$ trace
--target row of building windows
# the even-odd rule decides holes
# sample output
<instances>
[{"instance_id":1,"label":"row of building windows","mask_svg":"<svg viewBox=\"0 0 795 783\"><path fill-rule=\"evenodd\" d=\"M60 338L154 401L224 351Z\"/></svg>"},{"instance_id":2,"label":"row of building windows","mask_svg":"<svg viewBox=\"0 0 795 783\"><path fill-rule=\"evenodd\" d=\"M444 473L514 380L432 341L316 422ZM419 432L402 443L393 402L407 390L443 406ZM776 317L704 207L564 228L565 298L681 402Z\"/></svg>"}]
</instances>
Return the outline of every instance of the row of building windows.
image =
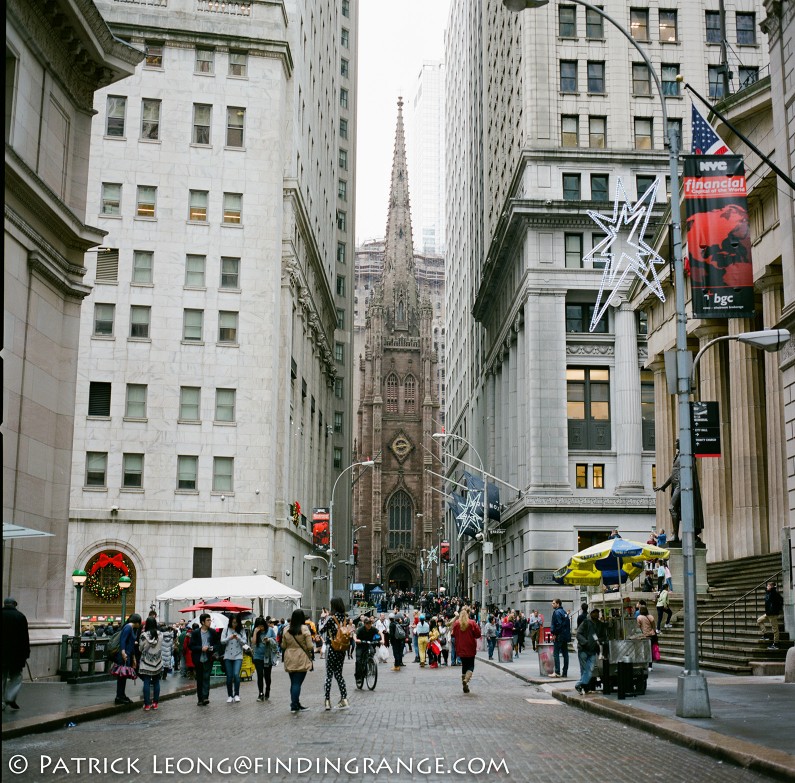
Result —
<instances>
[{"instance_id":1,"label":"row of building windows","mask_svg":"<svg viewBox=\"0 0 795 783\"><path fill-rule=\"evenodd\" d=\"M194 63L194 73L198 75L211 76L216 75L216 49L212 47L196 46L195 50ZM164 59L165 45L163 41L148 40L144 42L145 56L143 67L147 69L164 70ZM241 50L230 50L227 59L227 76L241 78L248 78L248 52Z\"/></svg>"},{"instance_id":2,"label":"row of building windows","mask_svg":"<svg viewBox=\"0 0 795 783\"><path fill-rule=\"evenodd\" d=\"M135 218L142 219L157 220L158 187L149 185L137 185L134 212ZM123 204L122 199L123 187L121 183L102 182L100 212L102 217L121 217L123 213ZM205 190L196 190L190 189L189 194L187 216L187 221L193 223L208 223L210 192ZM224 192L222 199L221 225L238 226L242 225L242 208L243 194L239 193Z\"/></svg>"},{"instance_id":3,"label":"row of building windows","mask_svg":"<svg viewBox=\"0 0 795 783\"><path fill-rule=\"evenodd\" d=\"M130 305L130 323L128 339L151 340L151 306ZM114 338L116 304L96 303L94 307L94 323L93 336L100 338ZM185 308L183 314L182 341L186 343L203 344L204 310ZM239 331L239 313L235 311L218 311L217 344L238 345Z\"/></svg>"},{"instance_id":4,"label":"row of building windows","mask_svg":"<svg viewBox=\"0 0 795 783\"><path fill-rule=\"evenodd\" d=\"M608 135L607 116L587 115L587 147L602 149L606 147ZM577 114L563 114L561 118L561 147L579 147L581 143L581 117ZM635 117L634 122L634 145L636 149L652 149L654 145L654 127L652 118L642 117ZM682 133L682 119L674 118L668 120L667 131L674 130L681 143Z\"/></svg>"},{"instance_id":5,"label":"row of building windows","mask_svg":"<svg viewBox=\"0 0 795 783\"><path fill-rule=\"evenodd\" d=\"M162 100L142 97L139 139L143 141L160 141L163 122ZM111 139L125 139L127 128L127 96L109 95L107 101L105 136ZM208 147L212 145L212 128L213 104L194 103L191 130L191 144ZM224 133L225 147L240 149L244 148L246 108L237 106L226 106Z\"/></svg>"},{"instance_id":6,"label":"row of building windows","mask_svg":"<svg viewBox=\"0 0 795 783\"><path fill-rule=\"evenodd\" d=\"M155 255L154 251L142 250L133 250L131 283L141 285L152 285L154 281ZM206 277L207 255L187 254L185 264L184 288L206 290ZM99 249L97 259L96 282L118 282L118 276L120 252L118 248L106 248ZM240 292L240 276L241 258L221 256L218 270L218 289L236 292Z\"/></svg>"},{"instance_id":7,"label":"row of building windows","mask_svg":"<svg viewBox=\"0 0 795 783\"><path fill-rule=\"evenodd\" d=\"M399 389L401 385L399 382L398 376L394 373L390 373L385 380L385 411L388 413L398 413ZM416 397L416 381L413 375L408 375L404 380L402 385L403 389L403 413L412 415L415 411Z\"/></svg>"},{"instance_id":8,"label":"row of building windows","mask_svg":"<svg viewBox=\"0 0 795 783\"><path fill-rule=\"evenodd\" d=\"M609 189L609 174L595 173L590 175L590 201L606 202L611 200ZM562 180L563 199L578 201L583 199L582 182L582 175L578 173L563 172ZM636 197L640 198L654 183L658 179L655 175L639 174L635 176L636 192ZM666 176L666 188L669 180Z\"/></svg>"}]
</instances>

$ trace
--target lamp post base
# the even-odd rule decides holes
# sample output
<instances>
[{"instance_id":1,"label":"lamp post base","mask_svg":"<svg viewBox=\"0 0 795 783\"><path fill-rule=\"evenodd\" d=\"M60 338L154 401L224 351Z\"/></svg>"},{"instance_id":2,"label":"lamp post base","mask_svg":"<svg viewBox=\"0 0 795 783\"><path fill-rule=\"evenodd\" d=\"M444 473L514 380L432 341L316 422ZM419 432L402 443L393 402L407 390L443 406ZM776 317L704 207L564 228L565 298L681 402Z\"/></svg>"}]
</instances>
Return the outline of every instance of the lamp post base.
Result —
<instances>
[{"instance_id":1,"label":"lamp post base","mask_svg":"<svg viewBox=\"0 0 795 783\"><path fill-rule=\"evenodd\" d=\"M676 712L677 717L690 718L711 718L711 711L706 680L703 674L684 673L678 677Z\"/></svg>"}]
</instances>

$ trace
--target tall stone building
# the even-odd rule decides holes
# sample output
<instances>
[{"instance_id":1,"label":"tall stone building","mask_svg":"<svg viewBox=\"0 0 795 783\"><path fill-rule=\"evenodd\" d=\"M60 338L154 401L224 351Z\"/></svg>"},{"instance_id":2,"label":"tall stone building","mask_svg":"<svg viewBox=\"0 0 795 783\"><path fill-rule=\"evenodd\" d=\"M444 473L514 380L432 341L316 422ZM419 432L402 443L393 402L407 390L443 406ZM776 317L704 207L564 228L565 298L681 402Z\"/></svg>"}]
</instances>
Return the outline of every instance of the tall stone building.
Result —
<instances>
[{"instance_id":1,"label":"tall stone building","mask_svg":"<svg viewBox=\"0 0 795 783\"><path fill-rule=\"evenodd\" d=\"M433 470L438 447L432 437L439 408L435 380L437 357L433 344L433 308L429 296L420 297L414 260L402 104L399 100L384 255L383 274L374 291L367 309L365 355L360 364L360 395L357 448L360 459L375 458L374 469L365 472L354 487L355 524L368 526L360 538L358 580L406 589L423 584L420 562L424 551L438 545L442 506L438 480L428 470Z\"/></svg>"}]
</instances>

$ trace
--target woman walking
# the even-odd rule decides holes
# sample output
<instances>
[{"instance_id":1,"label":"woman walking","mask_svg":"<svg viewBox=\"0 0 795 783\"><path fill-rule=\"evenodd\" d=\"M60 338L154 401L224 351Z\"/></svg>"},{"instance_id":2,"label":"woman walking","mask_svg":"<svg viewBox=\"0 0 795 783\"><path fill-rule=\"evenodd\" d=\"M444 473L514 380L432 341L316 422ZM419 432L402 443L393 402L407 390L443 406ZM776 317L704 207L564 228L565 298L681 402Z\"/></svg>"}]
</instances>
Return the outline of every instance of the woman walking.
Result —
<instances>
[{"instance_id":1,"label":"woman walking","mask_svg":"<svg viewBox=\"0 0 795 783\"><path fill-rule=\"evenodd\" d=\"M247 643L246 634L241 622L239 615L232 615L227 626L222 635L221 642L224 647L224 652L223 656L227 690L228 696L227 703L240 702L240 674L242 666L244 647Z\"/></svg>"},{"instance_id":2,"label":"woman walking","mask_svg":"<svg viewBox=\"0 0 795 783\"><path fill-rule=\"evenodd\" d=\"M313 647L311 635L308 628L305 624L305 615L302 610L297 609L292 612L289 626L285 628L282 637L282 644L284 667L290 678L291 713L296 716L303 710L307 709L300 704L301 688L307 672L313 669L312 655Z\"/></svg>"},{"instance_id":3,"label":"woman walking","mask_svg":"<svg viewBox=\"0 0 795 783\"><path fill-rule=\"evenodd\" d=\"M672 611L669 606L669 592L667 587L663 586L659 593L656 604L657 614L657 628L671 628ZM664 626L662 622L663 615L667 615L667 620Z\"/></svg>"},{"instance_id":4,"label":"woman walking","mask_svg":"<svg viewBox=\"0 0 795 783\"><path fill-rule=\"evenodd\" d=\"M258 693L257 701L262 701L269 699L271 684L272 669L278 647L274 630L268 623L266 618L258 617L255 622L252 640L253 651L252 656L257 675Z\"/></svg>"},{"instance_id":5,"label":"woman walking","mask_svg":"<svg viewBox=\"0 0 795 783\"><path fill-rule=\"evenodd\" d=\"M456 654L461 659L462 673L462 685L464 694L470 692L469 683L473 674L477 640L481 635L480 628L477 623L469 618L468 610L464 607L459 614L458 618L453 624L451 636L455 641Z\"/></svg>"},{"instance_id":6,"label":"woman walking","mask_svg":"<svg viewBox=\"0 0 795 783\"><path fill-rule=\"evenodd\" d=\"M158 631L158 625L155 617L148 617L144 626L144 630L139 638L139 646L140 656L139 673L143 682L144 711L157 710L160 692L160 682L163 671L163 653L164 635Z\"/></svg>"},{"instance_id":7,"label":"woman walking","mask_svg":"<svg viewBox=\"0 0 795 783\"><path fill-rule=\"evenodd\" d=\"M327 649L324 707L327 711L331 709L330 699L332 683L332 677L336 680L340 691L340 700L337 705L339 709L345 709L349 707L346 684L342 673L342 669L346 653L350 647L353 636L349 635L352 625L346 615L344 603L341 598L336 597L331 600L330 607L330 614L324 627L324 632L326 637ZM342 629L344 638L338 638L338 629Z\"/></svg>"},{"instance_id":8,"label":"woman walking","mask_svg":"<svg viewBox=\"0 0 795 783\"><path fill-rule=\"evenodd\" d=\"M497 628L494 622L494 617L489 615L484 628L487 646L488 656L489 660L493 660L494 651L497 640Z\"/></svg>"},{"instance_id":9,"label":"woman walking","mask_svg":"<svg viewBox=\"0 0 795 783\"><path fill-rule=\"evenodd\" d=\"M636 621L644 637L650 639L651 647L652 661L648 664L651 670L653 660L659 660L660 656L658 642L657 629L655 619L649 614L647 606L644 604L639 607L639 612Z\"/></svg>"},{"instance_id":10,"label":"woman walking","mask_svg":"<svg viewBox=\"0 0 795 783\"><path fill-rule=\"evenodd\" d=\"M127 679L137 680L135 649L137 633L141 625L141 616L135 613L131 615L122 629L120 639L120 647L114 658L114 662L111 668L111 675L117 678L117 686L115 704L124 704L133 702L125 693Z\"/></svg>"}]
</instances>

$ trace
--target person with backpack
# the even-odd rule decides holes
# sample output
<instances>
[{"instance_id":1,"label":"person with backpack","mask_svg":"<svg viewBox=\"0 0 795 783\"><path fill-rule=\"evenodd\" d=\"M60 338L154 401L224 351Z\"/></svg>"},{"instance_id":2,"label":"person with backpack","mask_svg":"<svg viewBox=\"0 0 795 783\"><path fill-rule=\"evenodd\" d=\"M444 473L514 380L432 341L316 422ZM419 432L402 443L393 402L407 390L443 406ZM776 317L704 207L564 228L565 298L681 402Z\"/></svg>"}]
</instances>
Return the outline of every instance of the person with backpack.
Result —
<instances>
[{"instance_id":1,"label":"person with backpack","mask_svg":"<svg viewBox=\"0 0 795 783\"><path fill-rule=\"evenodd\" d=\"M144 711L157 710L160 692L160 681L164 667L163 658L163 651L165 643L165 634L158 632L158 624L155 617L149 616L145 622L144 629L139 638L140 661L139 666L139 673L143 682Z\"/></svg>"},{"instance_id":2,"label":"person with backpack","mask_svg":"<svg viewBox=\"0 0 795 783\"><path fill-rule=\"evenodd\" d=\"M393 642L391 646L394 658L394 665L391 671L400 672L403 662L403 654L405 647L406 632L402 622L402 616L398 614L390 619L388 628L390 637Z\"/></svg>"},{"instance_id":3,"label":"person with backpack","mask_svg":"<svg viewBox=\"0 0 795 783\"><path fill-rule=\"evenodd\" d=\"M117 678L117 686L115 704L127 704L133 702L125 693L127 679L137 679L136 662L136 639L138 630L141 625L141 615L133 613L119 633L118 641L113 636L108 645L109 651L114 657L114 662L110 670L111 675Z\"/></svg>"},{"instance_id":4,"label":"person with backpack","mask_svg":"<svg viewBox=\"0 0 795 783\"><path fill-rule=\"evenodd\" d=\"M552 676L564 678L568 676L569 657L568 646L571 640L571 629L568 615L560 599L556 599L552 601L553 612L551 622L551 637L554 643L553 652L555 672ZM563 670L561 675L560 662L561 654L563 658Z\"/></svg>"},{"instance_id":5,"label":"person with backpack","mask_svg":"<svg viewBox=\"0 0 795 783\"><path fill-rule=\"evenodd\" d=\"M348 709L347 689L342 670L346 655L351 645L352 637L351 630L342 599L334 596L330 604L330 614L325 624L324 629L327 645L325 689L325 697L324 702L325 710L331 710L331 703L330 699L332 683L332 677L336 680L340 691L340 700L337 705L339 709Z\"/></svg>"}]
</instances>

